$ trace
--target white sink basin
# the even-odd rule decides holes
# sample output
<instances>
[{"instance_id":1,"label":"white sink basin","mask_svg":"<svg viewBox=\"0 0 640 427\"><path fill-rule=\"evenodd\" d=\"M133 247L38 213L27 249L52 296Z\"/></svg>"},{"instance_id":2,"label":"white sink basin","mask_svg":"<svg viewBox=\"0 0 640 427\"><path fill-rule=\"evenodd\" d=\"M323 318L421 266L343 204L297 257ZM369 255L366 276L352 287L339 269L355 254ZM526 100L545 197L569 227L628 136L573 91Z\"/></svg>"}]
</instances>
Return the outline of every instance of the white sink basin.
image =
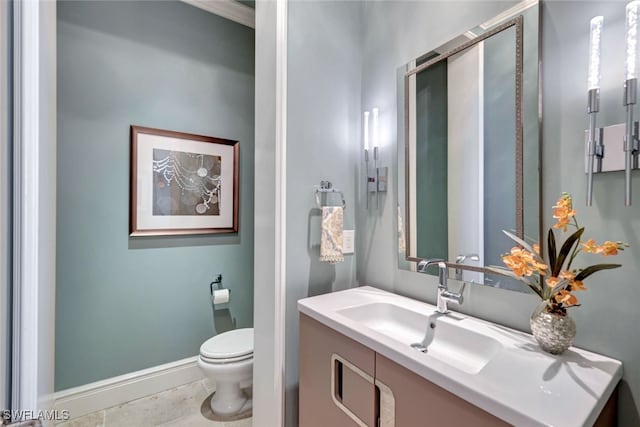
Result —
<instances>
[{"instance_id":1,"label":"white sink basin","mask_svg":"<svg viewBox=\"0 0 640 427\"><path fill-rule=\"evenodd\" d=\"M496 340L465 327L465 319L450 315L443 316L439 313L419 313L390 303L372 303L364 305L337 310L338 313L359 323L363 326L385 335L403 345L410 346L415 343L424 347L426 356L435 358L446 364L470 374L477 374L502 348L502 344Z\"/></svg>"},{"instance_id":2,"label":"white sink basin","mask_svg":"<svg viewBox=\"0 0 640 427\"><path fill-rule=\"evenodd\" d=\"M442 388L509 423L521 427L540 426L588 426L593 424L622 375L622 362L573 347L560 356L553 356L543 352L530 335L455 312L443 316L436 313L435 306L366 286L304 299L297 302L300 312L328 326ZM422 343L427 349L425 354L410 345Z\"/></svg>"}]
</instances>

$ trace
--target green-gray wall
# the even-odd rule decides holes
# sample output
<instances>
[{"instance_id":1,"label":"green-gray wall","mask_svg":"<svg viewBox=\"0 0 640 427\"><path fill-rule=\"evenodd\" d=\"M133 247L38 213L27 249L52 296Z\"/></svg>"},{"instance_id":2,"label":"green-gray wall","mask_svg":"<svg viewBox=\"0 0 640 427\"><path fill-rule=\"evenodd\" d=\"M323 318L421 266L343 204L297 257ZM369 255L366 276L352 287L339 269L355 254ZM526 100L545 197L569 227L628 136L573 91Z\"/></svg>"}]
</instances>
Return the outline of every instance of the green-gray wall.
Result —
<instances>
[{"instance_id":1,"label":"green-gray wall","mask_svg":"<svg viewBox=\"0 0 640 427\"><path fill-rule=\"evenodd\" d=\"M600 126L624 121L624 111L621 104L624 58L624 1L547 1L542 6L542 162L543 224L545 228L553 224L550 208L563 190L574 193L580 221L587 226L588 235L599 241L607 239L628 241L632 246L614 260L623 264L622 268L593 276L586 285L590 289L580 295L582 306L572 311L578 327L575 345L619 359L625 364L618 408L621 426L640 426L640 344L637 326L640 322L640 263L640 180L636 171L633 181L635 206L624 208L624 174L616 173L595 177L594 207L584 208L585 180L583 154L584 130L588 124L586 114L586 85L589 21L595 15L604 15L602 92ZM483 11L478 10L479 2L364 2L363 105L376 105L387 114L381 115L381 129L391 129L387 135L395 134L397 97L396 70L401 65L508 7L506 2L482 2ZM392 166L386 204L379 216L370 216L362 206L357 217L360 230L357 282L390 290L434 303L436 296L436 278L397 269L396 208L396 140L392 139L380 153ZM529 317L537 303L536 296L480 286L468 287L462 312L522 330L529 330Z\"/></svg>"},{"instance_id":2,"label":"green-gray wall","mask_svg":"<svg viewBox=\"0 0 640 427\"><path fill-rule=\"evenodd\" d=\"M356 167L361 152L358 148L360 139L359 119L362 110L360 102L361 54L360 27L361 10L359 2L329 1L289 1L288 22L287 171L287 175L286 310L285 426L297 425L298 393L298 322L297 301L302 298L349 288L355 284L356 255L346 255L343 262L332 264L319 261L320 251L321 211L316 204L314 190L321 180L330 180L336 188L343 191L346 203L344 214L344 229L355 229L356 205L365 201L357 191ZM326 204L339 205L339 197L335 194ZM373 196L370 203L376 203Z\"/></svg>"},{"instance_id":3,"label":"green-gray wall","mask_svg":"<svg viewBox=\"0 0 640 427\"><path fill-rule=\"evenodd\" d=\"M253 325L254 126L254 31L250 29L177 1L92 2L58 2L58 152L56 346L55 386L60 390L196 355L201 344L214 333L208 284L216 273L223 273L225 285L233 291L230 309L240 328ZM134 124L240 140L240 233L214 236L135 238L128 237L129 199L129 127Z\"/></svg>"}]
</instances>

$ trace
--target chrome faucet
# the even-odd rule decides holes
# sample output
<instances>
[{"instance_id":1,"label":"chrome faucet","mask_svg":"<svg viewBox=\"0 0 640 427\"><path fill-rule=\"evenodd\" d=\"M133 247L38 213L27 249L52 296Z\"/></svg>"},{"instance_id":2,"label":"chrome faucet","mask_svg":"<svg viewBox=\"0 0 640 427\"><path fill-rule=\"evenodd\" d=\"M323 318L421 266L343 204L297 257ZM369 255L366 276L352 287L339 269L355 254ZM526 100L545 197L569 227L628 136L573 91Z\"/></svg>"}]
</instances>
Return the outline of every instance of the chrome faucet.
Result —
<instances>
[{"instance_id":1,"label":"chrome faucet","mask_svg":"<svg viewBox=\"0 0 640 427\"><path fill-rule=\"evenodd\" d=\"M456 257L456 264L464 264L467 259L471 260L472 261L479 261L480 259L478 254L461 254ZM462 280L463 269L457 268L455 270L455 279L458 280Z\"/></svg>"},{"instance_id":2,"label":"chrome faucet","mask_svg":"<svg viewBox=\"0 0 640 427\"><path fill-rule=\"evenodd\" d=\"M421 273L426 273L426 271L429 266L437 264L439 268L439 280L437 294L437 312L445 314L449 312L447 304L451 302L462 305L464 300L463 293L467 283L464 282L460 289L459 293L454 293L448 290L447 280L448 278L448 267L443 259L429 259L427 260L423 260L418 263L417 271Z\"/></svg>"}]
</instances>

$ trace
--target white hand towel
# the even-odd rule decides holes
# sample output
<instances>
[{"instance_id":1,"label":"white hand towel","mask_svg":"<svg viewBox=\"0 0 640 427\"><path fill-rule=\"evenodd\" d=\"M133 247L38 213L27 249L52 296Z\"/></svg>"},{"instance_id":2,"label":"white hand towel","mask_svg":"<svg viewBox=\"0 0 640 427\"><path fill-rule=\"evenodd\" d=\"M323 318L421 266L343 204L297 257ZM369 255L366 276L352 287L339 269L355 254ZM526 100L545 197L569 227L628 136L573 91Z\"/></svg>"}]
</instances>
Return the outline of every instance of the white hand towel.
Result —
<instances>
[{"instance_id":1,"label":"white hand towel","mask_svg":"<svg viewBox=\"0 0 640 427\"><path fill-rule=\"evenodd\" d=\"M344 257L342 253L343 233L343 207L322 207L322 226L320 252L320 262L336 263L344 261Z\"/></svg>"},{"instance_id":2,"label":"white hand towel","mask_svg":"<svg viewBox=\"0 0 640 427\"><path fill-rule=\"evenodd\" d=\"M404 227L402 214L400 206L398 206L397 211L398 231L397 229L398 235L398 252L401 254L405 254L406 250L405 232Z\"/></svg>"}]
</instances>

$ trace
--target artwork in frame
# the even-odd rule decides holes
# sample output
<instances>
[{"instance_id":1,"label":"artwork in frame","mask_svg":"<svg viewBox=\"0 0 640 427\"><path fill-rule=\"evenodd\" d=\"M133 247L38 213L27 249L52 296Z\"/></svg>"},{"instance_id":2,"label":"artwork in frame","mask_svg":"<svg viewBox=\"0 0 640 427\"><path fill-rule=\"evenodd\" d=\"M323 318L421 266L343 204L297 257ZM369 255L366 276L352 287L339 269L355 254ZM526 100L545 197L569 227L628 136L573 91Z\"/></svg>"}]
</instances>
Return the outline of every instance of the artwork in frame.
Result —
<instances>
[{"instance_id":1,"label":"artwork in frame","mask_svg":"<svg viewBox=\"0 0 640 427\"><path fill-rule=\"evenodd\" d=\"M131 125L131 145L130 198L130 236L144 236L225 233L234 233L238 231L239 175L239 142L219 138Z\"/></svg>"}]
</instances>

